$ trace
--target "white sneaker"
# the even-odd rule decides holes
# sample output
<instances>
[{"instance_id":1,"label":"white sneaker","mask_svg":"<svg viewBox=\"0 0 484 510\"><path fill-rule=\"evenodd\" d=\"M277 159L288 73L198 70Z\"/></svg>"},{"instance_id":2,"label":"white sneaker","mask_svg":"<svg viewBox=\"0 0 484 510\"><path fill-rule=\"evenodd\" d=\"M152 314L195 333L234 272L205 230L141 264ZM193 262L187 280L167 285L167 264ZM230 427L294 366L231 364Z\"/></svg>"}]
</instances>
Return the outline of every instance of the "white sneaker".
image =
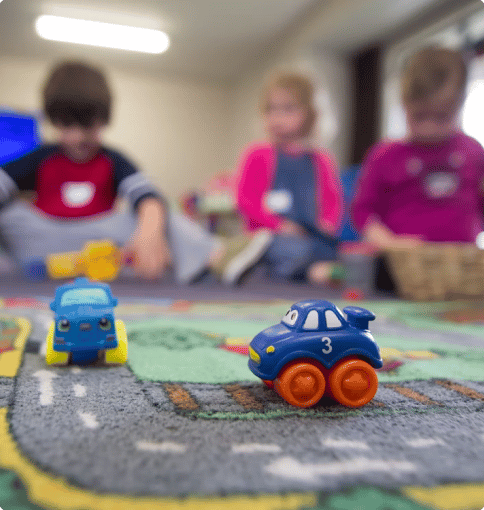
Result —
<instances>
[{"instance_id":1,"label":"white sneaker","mask_svg":"<svg viewBox=\"0 0 484 510\"><path fill-rule=\"evenodd\" d=\"M264 229L259 231L252 237L247 237L235 239L228 242L227 250L226 263L222 271L221 278L223 284L230 285L237 285L240 281L242 277L260 261L267 251L274 237L273 233L269 230Z\"/></svg>"}]
</instances>

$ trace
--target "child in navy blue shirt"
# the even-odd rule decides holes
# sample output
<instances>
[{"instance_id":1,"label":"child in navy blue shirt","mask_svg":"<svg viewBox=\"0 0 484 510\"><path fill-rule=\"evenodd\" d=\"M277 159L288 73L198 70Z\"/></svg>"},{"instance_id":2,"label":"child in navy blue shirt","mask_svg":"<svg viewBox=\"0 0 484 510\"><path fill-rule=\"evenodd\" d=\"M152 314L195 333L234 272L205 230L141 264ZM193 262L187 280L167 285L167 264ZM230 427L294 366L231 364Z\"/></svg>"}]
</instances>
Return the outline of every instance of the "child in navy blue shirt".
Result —
<instances>
[{"instance_id":1,"label":"child in navy blue shirt","mask_svg":"<svg viewBox=\"0 0 484 510\"><path fill-rule=\"evenodd\" d=\"M21 190L33 190L37 193L32 205L16 201L0 212L0 230L15 258L22 263L44 258L51 253L79 250L86 241L108 238L123 246L124 254L133 257L137 274L146 278L159 277L168 266L172 266L178 282L190 282L207 269L213 270L229 283L236 283L244 271L261 256L266 244L265 234L239 241L233 249L187 218L169 211L163 195L120 153L102 145L102 133L110 118L112 100L110 90L102 72L83 63L69 62L56 67L47 81L44 91L44 108L49 119L57 129L58 143L53 145L43 145L29 154L0 168L0 205L7 205ZM118 196L126 197L131 206L131 212L120 212L114 208Z\"/></svg>"}]
</instances>

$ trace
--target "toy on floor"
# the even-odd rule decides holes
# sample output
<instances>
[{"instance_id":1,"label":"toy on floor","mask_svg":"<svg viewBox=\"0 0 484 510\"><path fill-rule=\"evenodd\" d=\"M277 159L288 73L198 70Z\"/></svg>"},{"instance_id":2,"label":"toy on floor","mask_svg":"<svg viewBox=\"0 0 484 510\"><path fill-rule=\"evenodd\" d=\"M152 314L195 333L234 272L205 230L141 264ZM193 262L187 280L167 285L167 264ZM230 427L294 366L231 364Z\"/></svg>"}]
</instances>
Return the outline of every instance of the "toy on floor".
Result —
<instances>
[{"instance_id":1,"label":"toy on floor","mask_svg":"<svg viewBox=\"0 0 484 510\"><path fill-rule=\"evenodd\" d=\"M34 259L29 262L25 264L23 268L25 276L31 280L38 281L46 279L46 271L47 271L45 263L42 259Z\"/></svg>"},{"instance_id":2,"label":"toy on floor","mask_svg":"<svg viewBox=\"0 0 484 510\"><path fill-rule=\"evenodd\" d=\"M116 278L123 264L132 264L131 260L122 260L121 254L119 249L111 240L103 240L99 241L88 241L80 252L68 252L49 255L46 259L46 266L48 275L54 279L60 279L71 278L79 276L85 276L92 280L107 281L111 281Z\"/></svg>"},{"instance_id":3,"label":"toy on floor","mask_svg":"<svg viewBox=\"0 0 484 510\"><path fill-rule=\"evenodd\" d=\"M289 403L299 407L309 407L314 405L326 394L341 404L351 407L361 407L373 399L378 387L378 381L375 369L381 368L383 364L379 349L368 328L369 321L374 320L376 315L366 309L353 306L345 307L342 313L333 303L322 300L308 300L295 303L282 319L281 323L266 329L254 337L249 346L249 369Z\"/></svg>"},{"instance_id":4,"label":"toy on floor","mask_svg":"<svg viewBox=\"0 0 484 510\"><path fill-rule=\"evenodd\" d=\"M350 301L362 301L365 297L365 296L362 290L356 287L352 287L345 289L345 290L343 294L343 299Z\"/></svg>"},{"instance_id":5,"label":"toy on floor","mask_svg":"<svg viewBox=\"0 0 484 510\"><path fill-rule=\"evenodd\" d=\"M74 282L61 285L56 289L55 298L50 307L55 313L54 320L51 324L47 335L46 356L46 364L66 365L70 360L76 364L87 364L100 359L109 364L124 364L127 360L127 338L125 326L123 321L114 319L114 308L117 304L117 299L112 296L111 290L108 284L91 282L86 278L77 278Z\"/></svg>"}]
</instances>

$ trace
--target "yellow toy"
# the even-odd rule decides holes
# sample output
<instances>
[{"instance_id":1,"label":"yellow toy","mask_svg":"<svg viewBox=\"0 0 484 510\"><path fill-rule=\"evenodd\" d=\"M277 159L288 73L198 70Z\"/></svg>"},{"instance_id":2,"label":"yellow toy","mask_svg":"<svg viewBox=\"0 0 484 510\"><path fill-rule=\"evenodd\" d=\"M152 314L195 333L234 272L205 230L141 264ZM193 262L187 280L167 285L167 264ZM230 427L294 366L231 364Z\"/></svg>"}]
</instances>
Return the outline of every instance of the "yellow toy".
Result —
<instances>
[{"instance_id":1,"label":"yellow toy","mask_svg":"<svg viewBox=\"0 0 484 510\"><path fill-rule=\"evenodd\" d=\"M48 275L53 279L59 279L74 278L80 276L85 276L91 280L102 281L112 281L117 277L123 263L120 250L111 240L102 240L98 241L88 241L80 252L68 252L49 255L46 259L46 266Z\"/></svg>"}]
</instances>

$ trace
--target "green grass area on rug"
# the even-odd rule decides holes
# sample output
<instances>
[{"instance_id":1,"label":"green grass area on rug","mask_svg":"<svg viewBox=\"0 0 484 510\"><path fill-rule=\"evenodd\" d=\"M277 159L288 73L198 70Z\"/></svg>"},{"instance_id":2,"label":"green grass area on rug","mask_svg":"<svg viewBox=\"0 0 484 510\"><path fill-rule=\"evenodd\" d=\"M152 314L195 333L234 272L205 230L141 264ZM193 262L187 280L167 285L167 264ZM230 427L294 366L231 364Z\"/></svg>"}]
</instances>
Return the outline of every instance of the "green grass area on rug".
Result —
<instances>
[{"instance_id":1,"label":"green grass area on rug","mask_svg":"<svg viewBox=\"0 0 484 510\"><path fill-rule=\"evenodd\" d=\"M0 507L4 510L41 510L41 507L34 504L29 501L26 490L19 478L14 472L8 470L0 469Z\"/></svg>"},{"instance_id":2,"label":"green grass area on rug","mask_svg":"<svg viewBox=\"0 0 484 510\"><path fill-rule=\"evenodd\" d=\"M321 494L319 498L319 502L316 506L304 508L300 510L430 510L430 507L421 505L404 497L399 491L393 491L376 488L357 488L359 487L344 491L338 494L332 495Z\"/></svg>"}]
</instances>

